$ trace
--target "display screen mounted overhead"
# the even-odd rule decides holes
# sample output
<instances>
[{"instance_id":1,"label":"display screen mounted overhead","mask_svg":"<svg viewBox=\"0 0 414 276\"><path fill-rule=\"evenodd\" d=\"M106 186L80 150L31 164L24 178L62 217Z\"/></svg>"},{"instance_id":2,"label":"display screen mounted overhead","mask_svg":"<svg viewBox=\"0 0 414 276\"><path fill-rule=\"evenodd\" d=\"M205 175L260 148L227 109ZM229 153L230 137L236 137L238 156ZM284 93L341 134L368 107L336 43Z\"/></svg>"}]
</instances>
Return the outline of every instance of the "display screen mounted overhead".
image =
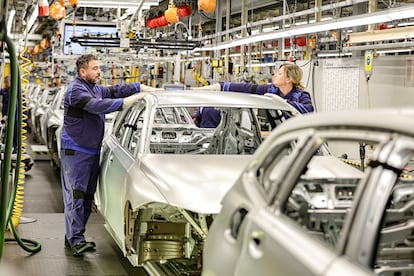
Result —
<instances>
[{"instance_id":1,"label":"display screen mounted overhead","mask_svg":"<svg viewBox=\"0 0 414 276\"><path fill-rule=\"evenodd\" d=\"M109 25L95 22L91 23L78 23L74 25L70 23L64 23L63 28L63 54L68 55L81 55L89 52L92 47L82 47L79 43L75 43L71 42L71 37L77 36L75 37L83 36L108 38L113 37L117 37L117 27L113 24Z\"/></svg>"}]
</instances>

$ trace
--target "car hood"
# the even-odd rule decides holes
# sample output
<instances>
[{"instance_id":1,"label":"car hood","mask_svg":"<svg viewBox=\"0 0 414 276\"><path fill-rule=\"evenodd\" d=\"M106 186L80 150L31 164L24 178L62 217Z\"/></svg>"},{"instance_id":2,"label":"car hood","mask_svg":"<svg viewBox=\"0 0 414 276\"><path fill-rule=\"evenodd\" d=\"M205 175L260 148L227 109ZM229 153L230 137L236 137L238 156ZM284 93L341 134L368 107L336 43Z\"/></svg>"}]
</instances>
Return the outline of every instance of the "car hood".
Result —
<instances>
[{"instance_id":1,"label":"car hood","mask_svg":"<svg viewBox=\"0 0 414 276\"><path fill-rule=\"evenodd\" d=\"M143 171L151 180L170 205L179 207L199 213L207 214L214 213L219 213L221 206L221 200L237 179L252 157L249 155L185 155L147 154L142 160L141 167Z\"/></svg>"},{"instance_id":2,"label":"car hood","mask_svg":"<svg viewBox=\"0 0 414 276\"><path fill-rule=\"evenodd\" d=\"M316 179L325 178L323 179L333 178L331 179L340 178L344 179L349 178L359 179L363 177L364 173L360 170L347 164L343 161L336 157L332 156L314 156L309 165L309 169L308 169L304 178Z\"/></svg>"}]
</instances>

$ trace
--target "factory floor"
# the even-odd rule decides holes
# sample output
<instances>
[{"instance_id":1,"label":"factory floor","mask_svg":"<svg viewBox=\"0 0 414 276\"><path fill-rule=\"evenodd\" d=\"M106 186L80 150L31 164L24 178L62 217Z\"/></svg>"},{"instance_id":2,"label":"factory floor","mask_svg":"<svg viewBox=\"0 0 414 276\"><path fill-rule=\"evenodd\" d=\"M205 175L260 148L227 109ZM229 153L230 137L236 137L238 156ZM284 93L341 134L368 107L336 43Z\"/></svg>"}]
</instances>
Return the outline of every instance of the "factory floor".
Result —
<instances>
[{"instance_id":1,"label":"factory floor","mask_svg":"<svg viewBox=\"0 0 414 276\"><path fill-rule=\"evenodd\" d=\"M132 267L126 258L124 258L121 251L104 228L104 221L101 215L96 212L92 213L86 228L86 240L92 240L97 244L96 251L86 253L80 257L72 256L70 250L64 248L64 215L60 179L57 172L53 170L48 160L35 160L32 169L25 173L23 213L21 221L17 229L18 235L22 238L33 240L41 244L41 250L34 254L27 252L15 242L5 242L3 249L3 255L0 266L0 275L27 276L33 275L40 276L81 275L92 275L96 276L103 275L147 275L143 269ZM12 237L11 233L7 232L5 237Z\"/></svg>"}]
</instances>

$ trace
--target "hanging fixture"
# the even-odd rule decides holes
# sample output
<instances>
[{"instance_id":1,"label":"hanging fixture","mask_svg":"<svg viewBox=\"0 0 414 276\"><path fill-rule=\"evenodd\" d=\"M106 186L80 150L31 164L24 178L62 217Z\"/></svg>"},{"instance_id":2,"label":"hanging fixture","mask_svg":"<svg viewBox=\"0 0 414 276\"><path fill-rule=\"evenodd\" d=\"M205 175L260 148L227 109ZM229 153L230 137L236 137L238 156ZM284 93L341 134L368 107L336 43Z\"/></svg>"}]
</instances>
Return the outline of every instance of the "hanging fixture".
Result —
<instances>
[{"instance_id":1,"label":"hanging fixture","mask_svg":"<svg viewBox=\"0 0 414 276\"><path fill-rule=\"evenodd\" d=\"M167 26L168 24L168 20L167 22L166 18L164 14L162 15L147 19L146 22L146 26L151 29L160 27ZM191 15L192 11L192 10L190 6L178 6L177 9L178 18L180 19L187 16Z\"/></svg>"},{"instance_id":2,"label":"hanging fixture","mask_svg":"<svg viewBox=\"0 0 414 276\"><path fill-rule=\"evenodd\" d=\"M174 1L172 0L170 0L169 3L169 8L165 11L164 15L167 22L172 23L176 23L179 21L178 12L178 8L174 5Z\"/></svg>"},{"instance_id":3,"label":"hanging fixture","mask_svg":"<svg viewBox=\"0 0 414 276\"><path fill-rule=\"evenodd\" d=\"M49 5L47 0L39 0L38 5L38 16L42 17L46 17L49 16Z\"/></svg>"},{"instance_id":4,"label":"hanging fixture","mask_svg":"<svg viewBox=\"0 0 414 276\"><path fill-rule=\"evenodd\" d=\"M215 11L216 5L216 0L198 0L198 9L202 11L210 13Z\"/></svg>"},{"instance_id":5,"label":"hanging fixture","mask_svg":"<svg viewBox=\"0 0 414 276\"><path fill-rule=\"evenodd\" d=\"M66 15L66 10L64 6L58 1L58 2L53 3L50 7L49 13L51 18L56 19L54 20L59 20L65 17Z\"/></svg>"},{"instance_id":6,"label":"hanging fixture","mask_svg":"<svg viewBox=\"0 0 414 276\"><path fill-rule=\"evenodd\" d=\"M69 7L76 8L78 4L78 0L58 0L58 1L61 5L65 7Z\"/></svg>"}]
</instances>

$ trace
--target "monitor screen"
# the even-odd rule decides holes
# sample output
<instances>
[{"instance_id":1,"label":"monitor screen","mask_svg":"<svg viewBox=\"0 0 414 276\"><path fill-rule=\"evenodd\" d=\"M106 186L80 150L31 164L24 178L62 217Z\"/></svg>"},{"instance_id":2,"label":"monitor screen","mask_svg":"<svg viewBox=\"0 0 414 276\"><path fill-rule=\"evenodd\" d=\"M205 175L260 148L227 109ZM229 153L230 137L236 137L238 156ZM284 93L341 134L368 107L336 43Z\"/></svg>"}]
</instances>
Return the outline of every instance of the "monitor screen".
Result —
<instances>
[{"instance_id":1,"label":"monitor screen","mask_svg":"<svg viewBox=\"0 0 414 276\"><path fill-rule=\"evenodd\" d=\"M79 55L84 54L92 47L82 47L79 43L75 43L71 42L70 38L74 36L80 36L103 37L117 37L117 30L115 25L93 24L77 24L75 25L66 23L64 26L63 35L64 39L63 44L63 54L67 54Z\"/></svg>"}]
</instances>

